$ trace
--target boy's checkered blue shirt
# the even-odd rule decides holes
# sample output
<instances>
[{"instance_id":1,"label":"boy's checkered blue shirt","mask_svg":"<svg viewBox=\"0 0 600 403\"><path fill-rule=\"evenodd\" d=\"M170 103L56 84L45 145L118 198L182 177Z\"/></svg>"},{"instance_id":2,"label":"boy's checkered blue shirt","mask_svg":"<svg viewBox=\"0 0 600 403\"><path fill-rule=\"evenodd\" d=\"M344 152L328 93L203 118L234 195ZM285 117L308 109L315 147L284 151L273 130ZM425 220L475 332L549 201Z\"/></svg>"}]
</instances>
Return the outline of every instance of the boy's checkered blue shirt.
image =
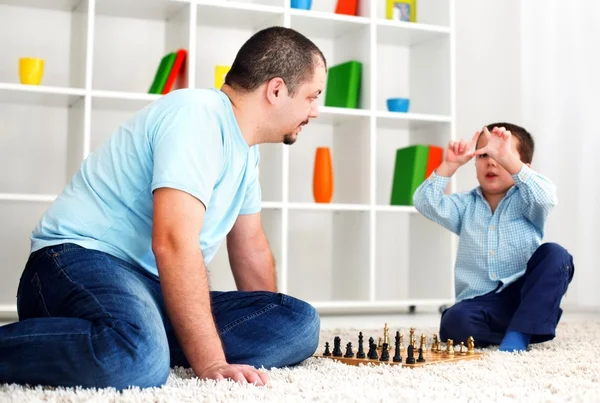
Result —
<instances>
[{"instance_id":1,"label":"boy's checkered blue shirt","mask_svg":"<svg viewBox=\"0 0 600 403\"><path fill-rule=\"evenodd\" d=\"M522 168L513 178L515 183L498 205L493 215L479 187L467 192L448 195L444 193L451 178L439 176L435 172L421 184L414 194L413 199L416 209L426 217L460 236L455 269L456 301L476 297L498 289L498 292L523 275L529 259L542 242L547 217L550 211L557 203L555 187L553 183L524 164Z\"/></svg>"}]
</instances>

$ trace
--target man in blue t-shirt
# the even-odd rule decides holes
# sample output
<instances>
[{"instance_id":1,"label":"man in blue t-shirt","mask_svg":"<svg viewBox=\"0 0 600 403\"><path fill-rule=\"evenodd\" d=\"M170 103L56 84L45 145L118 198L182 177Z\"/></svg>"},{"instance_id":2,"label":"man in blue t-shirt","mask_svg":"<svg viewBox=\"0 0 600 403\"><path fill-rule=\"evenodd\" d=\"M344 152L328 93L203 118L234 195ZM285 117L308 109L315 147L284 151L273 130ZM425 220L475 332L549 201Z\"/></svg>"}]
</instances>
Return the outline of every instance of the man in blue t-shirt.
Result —
<instances>
[{"instance_id":1,"label":"man in blue t-shirt","mask_svg":"<svg viewBox=\"0 0 600 403\"><path fill-rule=\"evenodd\" d=\"M241 47L221 89L181 89L161 97L124 122L106 142L88 156L59 197L43 215L31 235L31 254L20 281L17 300L20 321L0 328L0 382L68 386L128 388L159 386L166 382L172 365L189 366L202 379L227 379L264 385L269 376L258 369L293 365L311 356L317 348L319 333L319 315L308 303L277 292L274 260L261 225L261 194L258 171L260 143L294 143L303 126L318 115L316 99L324 88L327 67L325 57L312 41L292 29L273 27L257 32ZM210 291L205 266L214 256L224 239L227 243L231 268L238 290L227 292Z\"/></svg>"}]
</instances>

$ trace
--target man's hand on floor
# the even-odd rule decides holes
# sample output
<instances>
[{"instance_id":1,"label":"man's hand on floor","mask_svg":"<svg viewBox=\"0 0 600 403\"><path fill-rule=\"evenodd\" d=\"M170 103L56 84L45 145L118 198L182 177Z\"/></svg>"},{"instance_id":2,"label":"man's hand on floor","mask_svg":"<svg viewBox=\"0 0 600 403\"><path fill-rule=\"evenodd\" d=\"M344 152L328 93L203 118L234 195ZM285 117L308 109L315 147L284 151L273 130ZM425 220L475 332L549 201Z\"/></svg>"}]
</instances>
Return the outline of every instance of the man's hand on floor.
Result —
<instances>
[{"instance_id":1,"label":"man's hand on floor","mask_svg":"<svg viewBox=\"0 0 600 403\"><path fill-rule=\"evenodd\" d=\"M198 376L201 379L213 379L217 380L228 379L241 383L252 383L258 386L263 386L268 382L269 378L267 374L249 365L235 364L229 364L225 362L217 363L203 370Z\"/></svg>"}]
</instances>

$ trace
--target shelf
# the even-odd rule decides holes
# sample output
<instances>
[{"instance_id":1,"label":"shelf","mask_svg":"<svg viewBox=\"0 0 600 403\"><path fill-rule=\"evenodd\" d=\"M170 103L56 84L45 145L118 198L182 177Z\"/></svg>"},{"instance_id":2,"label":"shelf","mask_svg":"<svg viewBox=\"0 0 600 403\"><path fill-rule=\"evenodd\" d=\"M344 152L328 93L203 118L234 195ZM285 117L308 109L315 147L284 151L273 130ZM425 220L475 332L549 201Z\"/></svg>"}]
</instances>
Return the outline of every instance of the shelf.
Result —
<instances>
[{"instance_id":1,"label":"shelf","mask_svg":"<svg viewBox=\"0 0 600 403\"><path fill-rule=\"evenodd\" d=\"M415 214L419 213L418 212L414 206L407 206L383 205L379 205L374 208L378 212L402 213Z\"/></svg>"},{"instance_id":2,"label":"shelf","mask_svg":"<svg viewBox=\"0 0 600 403\"><path fill-rule=\"evenodd\" d=\"M27 7L34 8L55 10L62 11L70 11L74 9L82 0L0 0L0 5L6 5L22 7Z\"/></svg>"},{"instance_id":3,"label":"shelf","mask_svg":"<svg viewBox=\"0 0 600 403\"><path fill-rule=\"evenodd\" d=\"M27 261L30 251L30 236L38 221L48 206L48 203L28 203L4 201L0 201L0 222L2 225L0 232L0 256L2 256L2 264L0 264L0 276L3 280L0 283L0 296L4 296L3 304L7 304L15 301L15 292L18 287L20 278Z\"/></svg>"},{"instance_id":4,"label":"shelf","mask_svg":"<svg viewBox=\"0 0 600 403\"><path fill-rule=\"evenodd\" d=\"M344 15L327 12L312 11L291 9L291 27L304 32L310 32L310 37L321 37L335 39L342 36L350 31L359 28L367 27L371 20L365 17Z\"/></svg>"},{"instance_id":5,"label":"shelf","mask_svg":"<svg viewBox=\"0 0 600 403\"><path fill-rule=\"evenodd\" d=\"M290 210L309 211L367 211L371 208L369 205L361 204L354 204L332 203L288 203L287 205Z\"/></svg>"},{"instance_id":6,"label":"shelf","mask_svg":"<svg viewBox=\"0 0 600 403\"><path fill-rule=\"evenodd\" d=\"M451 32L450 28L424 24L381 19L376 21L377 27L377 39L379 43L407 47L411 47L427 41L447 37Z\"/></svg>"},{"instance_id":7,"label":"shelf","mask_svg":"<svg viewBox=\"0 0 600 403\"><path fill-rule=\"evenodd\" d=\"M6 193L0 193L0 201L4 201L27 202L51 202L56 199L57 195L51 194L28 194Z\"/></svg>"},{"instance_id":8,"label":"shelf","mask_svg":"<svg viewBox=\"0 0 600 403\"><path fill-rule=\"evenodd\" d=\"M7 6L0 0L0 35L2 46L2 51L0 67L0 82L19 84L19 59L23 57L39 58L44 60L44 66L40 85L45 86L63 88L85 88L85 47L87 28L87 13L82 10L87 4L87 0L77 2L78 6L73 8L65 8L72 2L62 2L50 1L45 6L43 0L36 2L31 1L10 3L18 7ZM23 5L35 6L29 8Z\"/></svg>"},{"instance_id":9,"label":"shelf","mask_svg":"<svg viewBox=\"0 0 600 403\"><path fill-rule=\"evenodd\" d=\"M163 21L171 19L175 15L179 13L185 7L190 7L190 1L182 0L96 0L95 10L97 15L152 20L158 20Z\"/></svg>"},{"instance_id":10,"label":"shelf","mask_svg":"<svg viewBox=\"0 0 600 403\"><path fill-rule=\"evenodd\" d=\"M276 143L259 144L260 159L259 168L259 179L261 186L261 192L262 200L283 200L283 163L284 145Z\"/></svg>"},{"instance_id":11,"label":"shelf","mask_svg":"<svg viewBox=\"0 0 600 403\"><path fill-rule=\"evenodd\" d=\"M40 86L6 83L0 83L0 103L20 104L31 105L61 107L71 106L82 98L86 94L84 89L56 87L40 85Z\"/></svg>"},{"instance_id":12,"label":"shelf","mask_svg":"<svg viewBox=\"0 0 600 403\"><path fill-rule=\"evenodd\" d=\"M428 126L436 126L440 124L452 123L452 119L450 116L408 113L380 111L376 113L378 126L393 129L416 129Z\"/></svg>"},{"instance_id":13,"label":"shelf","mask_svg":"<svg viewBox=\"0 0 600 403\"><path fill-rule=\"evenodd\" d=\"M438 27L449 27L451 11L450 8L450 1L430 0L417 0L416 5L416 22L411 22L397 21L401 23L422 24ZM382 22L387 21L394 22L396 21L386 19L386 1L380 0L371 0L376 2L376 14L377 22Z\"/></svg>"},{"instance_id":14,"label":"shelf","mask_svg":"<svg viewBox=\"0 0 600 403\"><path fill-rule=\"evenodd\" d=\"M311 301L311 304L317 309L320 314L340 314L349 313L353 314L377 312L380 313L384 311L389 312L393 312L406 311L409 306L414 305L418 307L433 307L437 308L443 305L448 305L454 302L452 299L398 299L386 301L354 301L350 300L330 301Z\"/></svg>"},{"instance_id":15,"label":"shelf","mask_svg":"<svg viewBox=\"0 0 600 403\"><path fill-rule=\"evenodd\" d=\"M261 208L264 209L282 209L283 207L283 203L281 202L266 201L262 201L261 204Z\"/></svg>"},{"instance_id":16,"label":"shelf","mask_svg":"<svg viewBox=\"0 0 600 403\"><path fill-rule=\"evenodd\" d=\"M320 300L329 301L342 300L365 301L369 298L368 280L369 276L369 214L353 211L334 212L330 211L289 211L289 235L288 244L289 252L288 265L289 277L287 293L305 300Z\"/></svg>"},{"instance_id":17,"label":"shelf","mask_svg":"<svg viewBox=\"0 0 600 403\"><path fill-rule=\"evenodd\" d=\"M292 9L287 0L0 0L0 36L13 39L6 41L0 65L0 173L0 223L0 253L8 256L0 271L6 281L0 288L0 311L15 311L8 299L17 282L29 249L29 235L42 213L59 195L83 159L137 112L163 96L148 93L162 56L180 48L188 49L187 75L180 87L212 88L216 65L231 65L242 44L260 29L276 25L290 27L309 37L324 52L329 67L354 59L363 63L358 109L324 106L328 87L319 98L319 117L310 121L293 146L278 143L260 144L261 217L277 264L278 286L283 292L308 301L322 313L393 312L407 310L410 305L438 307L452 302L454 243L448 231L424 218L413 206L389 206L396 150L411 144L445 145L454 135L454 48L453 0L418 0L418 23L385 20L385 2L378 0L361 1L358 17L333 13L338 0L313 0L312 11ZM333 167L334 191L331 203L315 203L312 190L316 147L330 147ZM24 56L44 57L46 65L42 86L19 85L17 58ZM215 289L235 289L225 243L208 267ZM387 112L385 99L404 96L412 99L409 113ZM32 29L21 29L25 22L32 23Z\"/></svg>"},{"instance_id":18,"label":"shelf","mask_svg":"<svg viewBox=\"0 0 600 403\"><path fill-rule=\"evenodd\" d=\"M141 109L150 103L160 98L162 95L144 93L109 91L99 90L94 90L91 92L93 103L93 108L113 110L137 110Z\"/></svg>"},{"instance_id":19,"label":"shelf","mask_svg":"<svg viewBox=\"0 0 600 403\"><path fill-rule=\"evenodd\" d=\"M357 208L363 211L370 202L370 164L368 151L370 144L370 119L363 118L359 120L347 122L336 126L317 124L318 120L306 126L299 136L295 144L289 147L289 201L304 206L314 206L318 208L330 209L330 207L319 207L314 203L313 186L313 176L316 152L318 147L328 147L330 151L331 161L333 172L333 193L330 206L366 206Z\"/></svg>"},{"instance_id":20,"label":"shelf","mask_svg":"<svg viewBox=\"0 0 600 403\"><path fill-rule=\"evenodd\" d=\"M335 126L346 123L361 120L369 119L370 115L370 110L359 109L343 108L320 106L319 109L319 117L311 121L312 123L321 124L330 124Z\"/></svg>"},{"instance_id":21,"label":"shelf","mask_svg":"<svg viewBox=\"0 0 600 403\"><path fill-rule=\"evenodd\" d=\"M283 7L272 6L260 4L231 1L197 0L197 18L198 24L222 28L227 27L235 28L236 30L245 29L256 30L269 22L279 18L283 19Z\"/></svg>"},{"instance_id":22,"label":"shelf","mask_svg":"<svg viewBox=\"0 0 600 403\"><path fill-rule=\"evenodd\" d=\"M171 0L130 0L126 1L116 0L98 0L94 24L92 70L92 90L134 93L147 93L153 82L159 65L164 56L181 48L188 49L190 41L190 21L191 3Z\"/></svg>"}]
</instances>

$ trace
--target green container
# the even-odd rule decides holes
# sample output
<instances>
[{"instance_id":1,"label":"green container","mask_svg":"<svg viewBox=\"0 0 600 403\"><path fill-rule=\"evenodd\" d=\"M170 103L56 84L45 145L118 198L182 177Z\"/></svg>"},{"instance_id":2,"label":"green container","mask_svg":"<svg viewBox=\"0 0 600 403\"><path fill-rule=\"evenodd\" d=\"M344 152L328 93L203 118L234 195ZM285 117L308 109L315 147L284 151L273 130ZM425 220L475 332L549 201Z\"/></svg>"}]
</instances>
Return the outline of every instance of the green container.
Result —
<instances>
[{"instance_id":1,"label":"green container","mask_svg":"<svg viewBox=\"0 0 600 403\"><path fill-rule=\"evenodd\" d=\"M355 108L359 108L362 68L362 63L355 61L350 61L330 67L327 76L327 86L324 106L332 107Z\"/></svg>"},{"instance_id":2,"label":"green container","mask_svg":"<svg viewBox=\"0 0 600 403\"><path fill-rule=\"evenodd\" d=\"M403 148L397 150L396 155L395 167L392 186L391 205L400 205L404 206L413 205L413 195L416 190L425 180L425 176L429 151L429 147L425 145L415 145Z\"/></svg>"}]
</instances>

